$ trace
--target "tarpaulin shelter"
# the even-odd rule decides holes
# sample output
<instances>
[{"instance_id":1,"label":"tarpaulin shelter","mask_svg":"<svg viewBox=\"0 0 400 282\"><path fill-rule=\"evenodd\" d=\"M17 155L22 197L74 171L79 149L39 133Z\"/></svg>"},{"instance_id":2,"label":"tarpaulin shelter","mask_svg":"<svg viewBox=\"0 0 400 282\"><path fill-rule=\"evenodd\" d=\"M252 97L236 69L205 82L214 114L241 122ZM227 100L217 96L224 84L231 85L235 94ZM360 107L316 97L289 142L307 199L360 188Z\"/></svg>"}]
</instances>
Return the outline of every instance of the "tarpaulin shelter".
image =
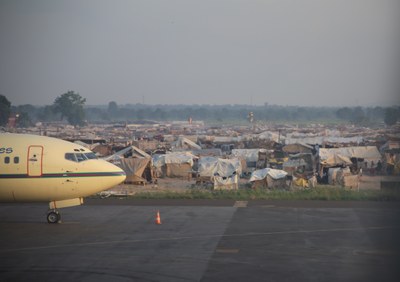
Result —
<instances>
[{"instance_id":1,"label":"tarpaulin shelter","mask_svg":"<svg viewBox=\"0 0 400 282\"><path fill-rule=\"evenodd\" d=\"M282 149L285 153L293 154L302 153L311 153L313 148L313 147L307 144L303 143L296 143L292 144L289 144L284 146Z\"/></svg>"},{"instance_id":2,"label":"tarpaulin shelter","mask_svg":"<svg viewBox=\"0 0 400 282\"><path fill-rule=\"evenodd\" d=\"M198 158L192 154L188 152L174 152L161 155L153 155L153 165L159 175L166 177L171 177L186 178L191 171L194 163L194 159Z\"/></svg>"},{"instance_id":3,"label":"tarpaulin shelter","mask_svg":"<svg viewBox=\"0 0 400 282\"><path fill-rule=\"evenodd\" d=\"M238 184L239 176L242 172L242 168L241 163L239 159L223 159L212 157L203 157L199 159L198 166L198 175L199 179L205 181L207 180L213 182L215 189L238 189Z\"/></svg>"},{"instance_id":4,"label":"tarpaulin shelter","mask_svg":"<svg viewBox=\"0 0 400 282\"><path fill-rule=\"evenodd\" d=\"M151 159L151 156L142 150L135 146L129 146L109 156L102 158L103 159L111 162L115 160L118 160L123 158L130 157L147 158Z\"/></svg>"},{"instance_id":5,"label":"tarpaulin shelter","mask_svg":"<svg viewBox=\"0 0 400 282\"><path fill-rule=\"evenodd\" d=\"M338 185L351 188L357 188L358 190L359 184L359 175L353 175L348 167L344 168L330 168L328 171L328 183L331 185Z\"/></svg>"},{"instance_id":6,"label":"tarpaulin shelter","mask_svg":"<svg viewBox=\"0 0 400 282\"><path fill-rule=\"evenodd\" d=\"M364 159L364 161L376 163L382 159L382 155L375 146L359 146L357 147L353 147L331 148L320 148L319 153L320 163L325 167L333 167L343 165L352 165L351 158Z\"/></svg>"},{"instance_id":7,"label":"tarpaulin shelter","mask_svg":"<svg viewBox=\"0 0 400 282\"><path fill-rule=\"evenodd\" d=\"M235 158L242 159L246 161L246 163L247 167L251 167L255 168L259 157L259 152L265 152L266 154L267 150L265 149L233 149L231 153L231 155Z\"/></svg>"},{"instance_id":8,"label":"tarpaulin shelter","mask_svg":"<svg viewBox=\"0 0 400 282\"><path fill-rule=\"evenodd\" d=\"M279 131L278 133L267 131L266 131L257 135L257 138L261 140L268 140L273 141L277 143L282 143L285 137L280 135Z\"/></svg>"},{"instance_id":9,"label":"tarpaulin shelter","mask_svg":"<svg viewBox=\"0 0 400 282\"><path fill-rule=\"evenodd\" d=\"M103 159L113 163L123 169L126 174L126 183L139 183L144 184L148 181L151 181L153 177L151 166L151 156L146 153L138 148L134 146L129 146Z\"/></svg>"},{"instance_id":10,"label":"tarpaulin shelter","mask_svg":"<svg viewBox=\"0 0 400 282\"><path fill-rule=\"evenodd\" d=\"M386 171L387 174L390 175L394 174L396 175L400 174L400 141L392 141L390 140L384 144L380 149L380 150L383 154Z\"/></svg>"},{"instance_id":11,"label":"tarpaulin shelter","mask_svg":"<svg viewBox=\"0 0 400 282\"><path fill-rule=\"evenodd\" d=\"M252 182L254 188L255 187L269 187L267 188L285 187L286 185L286 180L287 172L282 170L275 169L269 168L265 168L263 169L257 170L252 173L249 182Z\"/></svg>"},{"instance_id":12,"label":"tarpaulin shelter","mask_svg":"<svg viewBox=\"0 0 400 282\"><path fill-rule=\"evenodd\" d=\"M149 177L145 173L146 168L150 168L148 166L150 163L151 159L147 158L125 158L127 159L122 159L116 162L113 163L118 166L124 170L126 174L126 178L125 182L128 183L139 183L144 184L148 181L152 179L152 177L148 178Z\"/></svg>"},{"instance_id":13,"label":"tarpaulin shelter","mask_svg":"<svg viewBox=\"0 0 400 282\"><path fill-rule=\"evenodd\" d=\"M314 160L312 154L308 153L300 153L298 154L290 155L289 160L283 163L283 166L284 170L289 172L295 170L300 167L304 167L304 172L311 172L315 169Z\"/></svg>"},{"instance_id":14,"label":"tarpaulin shelter","mask_svg":"<svg viewBox=\"0 0 400 282\"><path fill-rule=\"evenodd\" d=\"M172 149L173 151L178 150L199 150L203 149L199 145L187 138L180 136L177 141L173 142L172 147Z\"/></svg>"},{"instance_id":15,"label":"tarpaulin shelter","mask_svg":"<svg viewBox=\"0 0 400 282\"><path fill-rule=\"evenodd\" d=\"M299 140L301 143L312 144L359 144L364 141L364 137L345 137L325 136L312 136L308 137L295 138L291 137L286 137L285 142L285 144L294 144L299 143Z\"/></svg>"}]
</instances>

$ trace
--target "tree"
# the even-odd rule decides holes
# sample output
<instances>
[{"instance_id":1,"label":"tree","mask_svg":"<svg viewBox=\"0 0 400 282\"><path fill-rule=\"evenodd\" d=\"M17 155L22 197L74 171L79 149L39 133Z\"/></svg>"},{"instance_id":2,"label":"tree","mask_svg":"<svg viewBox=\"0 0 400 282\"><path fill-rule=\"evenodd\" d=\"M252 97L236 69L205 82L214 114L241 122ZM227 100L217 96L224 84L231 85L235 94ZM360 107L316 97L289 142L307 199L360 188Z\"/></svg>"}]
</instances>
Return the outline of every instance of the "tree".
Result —
<instances>
[{"instance_id":1,"label":"tree","mask_svg":"<svg viewBox=\"0 0 400 282\"><path fill-rule=\"evenodd\" d=\"M352 110L350 108L346 107L342 108L341 108L336 111L336 117L340 119L346 120L350 120L352 115Z\"/></svg>"},{"instance_id":2,"label":"tree","mask_svg":"<svg viewBox=\"0 0 400 282\"><path fill-rule=\"evenodd\" d=\"M21 128L25 128L29 127L33 125L33 123L28 113L24 112L21 112L18 117L17 122L17 127Z\"/></svg>"},{"instance_id":3,"label":"tree","mask_svg":"<svg viewBox=\"0 0 400 282\"><path fill-rule=\"evenodd\" d=\"M10 113L11 102L4 96L2 95L0 95L0 125L5 125L7 124Z\"/></svg>"},{"instance_id":4,"label":"tree","mask_svg":"<svg viewBox=\"0 0 400 282\"><path fill-rule=\"evenodd\" d=\"M385 124L390 126L396 124L396 123L398 119L398 110L394 108L387 108L385 112L384 119Z\"/></svg>"},{"instance_id":5,"label":"tree","mask_svg":"<svg viewBox=\"0 0 400 282\"><path fill-rule=\"evenodd\" d=\"M365 114L362 108L361 107L357 107L353 109L352 117L352 121L355 123L359 124L363 122L365 119Z\"/></svg>"},{"instance_id":6,"label":"tree","mask_svg":"<svg viewBox=\"0 0 400 282\"><path fill-rule=\"evenodd\" d=\"M59 118L59 117L56 113L53 105L46 105L46 106L39 108L38 111L37 118L41 121L51 121Z\"/></svg>"},{"instance_id":7,"label":"tree","mask_svg":"<svg viewBox=\"0 0 400 282\"><path fill-rule=\"evenodd\" d=\"M69 91L56 98L53 104L55 111L61 113L61 121L66 117L69 123L75 126L80 125L84 125L84 121L85 113L83 107L86 99L81 97L78 93L74 93L74 91Z\"/></svg>"},{"instance_id":8,"label":"tree","mask_svg":"<svg viewBox=\"0 0 400 282\"><path fill-rule=\"evenodd\" d=\"M116 115L118 112L118 106L116 102L115 101L111 101L110 103L109 101L107 112L108 110L108 113L112 116Z\"/></svg>"}]
</instances>

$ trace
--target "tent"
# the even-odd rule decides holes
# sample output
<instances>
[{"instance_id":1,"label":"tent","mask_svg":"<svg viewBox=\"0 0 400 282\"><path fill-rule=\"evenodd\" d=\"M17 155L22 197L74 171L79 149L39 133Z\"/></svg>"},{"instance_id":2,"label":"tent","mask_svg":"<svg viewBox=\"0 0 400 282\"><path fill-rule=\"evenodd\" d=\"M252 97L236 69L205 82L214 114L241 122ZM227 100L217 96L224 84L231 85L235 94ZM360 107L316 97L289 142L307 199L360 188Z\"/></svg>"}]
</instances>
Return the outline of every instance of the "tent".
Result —
<instances>
[{"instance_id":1,"label":"tent","mask_svg":"<svg viewBox=\"0 0 400 282\"><path fill-rule=\"evenodd\" d=\"M288 172L292 172L296 170L296 169L300 167L304 167L304 172L313 172L313 170L315 170L313 155L309 153L298 153L300 154L291 155L289 160L283 163L283 169Z\"/></svg>"},{"instance_id":2,"label":"tent","mask_svg":"<svg viewBox=\"0 0 400 282\"><path fill-rule=\"evenodd\" d=\"M268 140L273 141L277 143L281 143L283 141L285 137L280 135L280 133L276 133L268 131L266 131L257 135L257 138L260 140Z\"/></svg>"},{"instance_id":3,"label":"tent","mask_svg":"<svg viewBox=\"0 0 400 282\"><path fill-rule=\"evenodd\" d=\"M378 149L374 146L360 146L358 147L353 147L331 148L320 148L319 151L320 162L322 166L328 167L332 167L342 165L352 165L351 158L365 159L364 160L371 163L372 162L376 163L383 158Z\"/></svg>"},{"instance_id":4,"label":"tent","mask_svg":"<svg viewBox=\"0 0 400 282\"><path fill-rule=\"evenodd\" d=\"M282 149L285 153L293 154L302 153L311 153L313 148L313 147L304 143L295 143L293 144L289 144L284 146Z\"/></svg>"},{"instance_id":5,"label":"tent","mask_svg":"<svg viewBox=\"0 0 400 282\"><path fill-rule=\"evenodd\" d=\"M125 158L128 156L143 158L147 158L151 159L151 156L145 152L141 150L135 146L129 146L119 151L114 154L103 158L104 160L112 162L120 159Z\"/></svg>"},{"instance_id":6,"label":"tent","mask_svg":"<svg viewBox=\"0 0 400 282\"><path fill-rule=\"evenodd\" d=\"M125 183L138 183L145 184L147 181L152 179L151 176L149 180L148 175L144 174L147 167L148 169L151 159L147 158L125 158L127 159L122 159L116 162L113 163L118 166L124 170L126 174L126 178Z\"/></svg>"},{"instance_id":7,"label":"tent","mask_svg":"<svg viewBox=\"0 0 400 282\"><path fill-rule=\"evenodd\" d=\"M198 182L205 181L209 181L213 182L215 189L238 189L238 184L239 176L242 172L242 168L241 163L239 159L223 159L212 157L203 157L199 159L198 166Z\"/></svg>"},{"instance_id":8,"label":"tent","mask_svg":"<svg viewBox=\"0 0 400 282\"><path fill-rule=\"evenodd\" d=\"M123 169L126 174L126 178L125 183L139 183L144 184L148 181L151 181L153 177L151 166L151 156L146 153L138 148L134 146L129 146L112 155L108 156L103 159L112 163Z\"/></svg>"},{"instance_id":9,"label":"tent","mask_svg":"<svg viewBox=\"0 0 400 282\"><path fill-rule=\"evenodd\" d=\"M253 172L250 178L249 182L252 182L252 186L255 187L270 187L268 188L285 187L286 185L286 180L287 172L282 170L275 169L269 168L265 168L263 169L257 170Z\"/></svg>"},{"instance_id":10,"label":"tent","mask_svg":"<svg viewBox=\"0 0 400 282\"><path fill-rule=\"evenodd\" d=\"M191 173L194 161L197 157L188 152L172 152L174 153L169 153L161 155L153 155L153 165L158 175L165 177L171 177L184 178L188 177L188 174Z\"/></svg>"},{"instance_id":11,"label":"tent","mask_svg":"<svg viewBox=\"0 0 400 282\"><path fill-rule=\"evenodd\" d=\"M259 157L259 152L263 152L265 153L268 151L265 149L233 149L231 153L231 155L235 158L237 158L245 160L246 162L247 167L251 167L255 168Z\"/></svg>"},{"instance_id":12,"label":"tent","mask_svg":"<svg viewBox=\"0 0 400 282\"><path fill-rule=\"evenodd\" d=\"M312 144L330 144L328 143L335 144L359 144L363 142L365 138L361 137L345 137L325 136L312 136L308 137L304 137L298 138L290 137L286 137L285 142L285 144L295 144L301 142L301 143Z\"/></svg>"},{"instance_id":13,"label":"tent","mask_svg":"<svg viewBox=\"0 0 400 282\"><path fill-rule=\"evenodd\" d=\"M199 145L192 141L187 138L180 136L177 141L172 144L172 148L174 151L177 150L188 150L186 149L195 150L200 150L202 149Z\"/></svg>"},{"instance_id":14,"label":"tent","mask_svg":"<svg viewBox=\"0 0 400 282\"><path fill-rule=\"evenodd\" d=\"M338 185L354 189L355 188L359 189L359 176L357 175L353 175L348 167L346 168L330 168L328 171L328 183L331 185Z\"/></svg>"}]
</instances>

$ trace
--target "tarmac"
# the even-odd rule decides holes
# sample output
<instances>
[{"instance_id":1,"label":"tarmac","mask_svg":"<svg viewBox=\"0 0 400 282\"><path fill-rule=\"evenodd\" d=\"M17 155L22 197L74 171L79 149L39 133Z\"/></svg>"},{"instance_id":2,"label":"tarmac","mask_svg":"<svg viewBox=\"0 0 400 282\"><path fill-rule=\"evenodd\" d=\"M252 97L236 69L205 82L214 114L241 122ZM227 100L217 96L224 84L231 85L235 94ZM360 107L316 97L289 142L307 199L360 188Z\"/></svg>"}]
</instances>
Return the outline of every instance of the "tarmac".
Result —
<instances>
[{"instance_id":1,"label":"tarmac","mask_svg":"<svg viewBox=\"0 0 400 282\"><path fill-rule=\"evenodd\" d=\"M62 223L49 225L45 220L46 204L0 204L0 281L313 281L400 281L400 208L398 202L257 201L205 200L140 200L107 198L103 199L88 199L83 206L62 209ZM157 210L160 214L162 224L155 224Z\"/></svg>"}]
</instances>

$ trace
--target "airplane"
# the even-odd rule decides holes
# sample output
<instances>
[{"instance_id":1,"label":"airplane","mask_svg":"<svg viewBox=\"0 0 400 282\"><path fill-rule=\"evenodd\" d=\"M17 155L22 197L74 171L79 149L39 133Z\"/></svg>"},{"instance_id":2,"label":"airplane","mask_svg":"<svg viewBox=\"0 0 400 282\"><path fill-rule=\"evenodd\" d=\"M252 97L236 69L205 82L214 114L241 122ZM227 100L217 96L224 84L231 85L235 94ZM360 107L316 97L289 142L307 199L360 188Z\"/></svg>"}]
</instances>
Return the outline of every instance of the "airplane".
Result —
<instances>
[{"instance_id":1,"label":"airplane","mask_svg":"<svg viewBox=\"0 0 400 282\"><path fill-rule=\"evenodd\" d=\"M83 204L83 198L107 189L119 184L125 180L126 174L122 169L104 160L98 159L92 151L80 145L52 137L27 134L7 133L0 133L0 202L49 202L49 209L47 213L47 223L56 223L61 222L60 208L75 206Z\"/></svg>"}]
</instances>

